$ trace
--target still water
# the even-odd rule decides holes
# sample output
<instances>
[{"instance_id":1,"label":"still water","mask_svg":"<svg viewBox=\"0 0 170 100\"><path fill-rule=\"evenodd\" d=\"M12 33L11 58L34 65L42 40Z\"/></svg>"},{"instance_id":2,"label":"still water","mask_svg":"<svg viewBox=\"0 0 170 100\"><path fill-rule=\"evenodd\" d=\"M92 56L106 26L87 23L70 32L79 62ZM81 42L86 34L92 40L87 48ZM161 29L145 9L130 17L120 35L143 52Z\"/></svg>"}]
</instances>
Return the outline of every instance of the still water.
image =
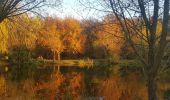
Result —
<instances>
[{"instance_id":1,"label":"still water","mask_svg":"<svg viewBox=\"0 0 170 100\"><path fill-rule=\"evenodd\" d=\"M86 68L70 67L61 67L59 72L56 67L34 68L29 68L15 67L13 66L8 69L1 69L0 84L0 100L147 100L147 90L145 80L146 79L142 73L142 71L137 69L133 69L123 68L117 65L113 65L115 66L103 67ZM158 87L159 87L158 92L160 100L166 100L170 94L170 80L166 74L161 76L162 81L159 82Z\"/></svg>"}]
</instances>

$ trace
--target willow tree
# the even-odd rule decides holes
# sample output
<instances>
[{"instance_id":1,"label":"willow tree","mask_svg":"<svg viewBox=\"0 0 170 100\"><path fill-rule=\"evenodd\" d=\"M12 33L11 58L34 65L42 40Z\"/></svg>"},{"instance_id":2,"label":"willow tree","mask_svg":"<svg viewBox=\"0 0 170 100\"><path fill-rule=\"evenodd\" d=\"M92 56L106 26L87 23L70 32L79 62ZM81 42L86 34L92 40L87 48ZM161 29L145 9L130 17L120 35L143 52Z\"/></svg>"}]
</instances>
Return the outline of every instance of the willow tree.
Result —
<instances>
[{"instance_id":1,"label":"willow tree","mask_svg":"<svg viewBox=\"0 0 170 100\"><path fill-rule=\"evenodd\" d=\"M14 16L16 16L29 12L38 13L38 11L36 11L45 6L47 7L48 6L58 6L60 0L0 0L0 23L5 19L10 18Z\"/></svg>"},{"instance_id":2,"label":"willow tree","mask_svg":"<svg viewBox=\"0 0 170 100\"><path fill-rule=\"evenodd\" d=\"M31 18L26 15L22 15L22 16L16 18L12 18L16 21L12 22L9 22L8 20L7 30L8 28L8 50L12 50L15 47L25 46L27 49L32 50L35 48L35 44L37 37L36 35L41 28L42 26L39 18L33 17L35 18Z\"/></svg>"},{"instance_id":3,"label":"willow tree","mask_svg":"<svg viewBox=\"0 0 170 100\"><path fill-rule=\"evenodd\" d=\"M125 39L130 45L131 46L141 62L142 62L144 71L147 77L148 95L148 99L151 100L158 100L157 91L157 82L156 82L159 71L162 67L162 63L163 61L162 59L165 53L165 50L169 41L167 37L168 37L168 25L169 21L170 5L170 0L96 0L88 0L88 4L89 4L88 8L93 9L107 13L111 13L114 14L120 25L123 31ZM159 21L161 24L161 31L159 34L157 30ZM138 39L142 42L137 42L134 40ZM134 36L136 39L133 40Z\"/></svg>"}]
</instances>

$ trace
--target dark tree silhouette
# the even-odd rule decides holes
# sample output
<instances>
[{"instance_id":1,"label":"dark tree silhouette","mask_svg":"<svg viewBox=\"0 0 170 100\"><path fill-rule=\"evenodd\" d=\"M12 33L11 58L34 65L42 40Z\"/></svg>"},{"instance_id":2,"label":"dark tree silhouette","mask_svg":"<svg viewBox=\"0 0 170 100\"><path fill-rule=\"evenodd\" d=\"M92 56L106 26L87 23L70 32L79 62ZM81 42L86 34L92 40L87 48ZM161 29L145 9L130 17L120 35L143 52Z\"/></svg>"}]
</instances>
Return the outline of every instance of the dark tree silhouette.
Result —
<instances>
[{"instance_id":1,"label":"dark tree silhouette","mask_svg":"<svg viewBox=\"0 0 170 100\"><path fill-rule=\"evenodd\" d=\"M4 19L8 18L12 18L11 17L20 15L25 13L27 12L31 12L36 13L38 12L34 10L36 9L37 10L44 6L55 6L59 5L60 0L0 0L0 24Z\"/></svg>"}]
</instances>

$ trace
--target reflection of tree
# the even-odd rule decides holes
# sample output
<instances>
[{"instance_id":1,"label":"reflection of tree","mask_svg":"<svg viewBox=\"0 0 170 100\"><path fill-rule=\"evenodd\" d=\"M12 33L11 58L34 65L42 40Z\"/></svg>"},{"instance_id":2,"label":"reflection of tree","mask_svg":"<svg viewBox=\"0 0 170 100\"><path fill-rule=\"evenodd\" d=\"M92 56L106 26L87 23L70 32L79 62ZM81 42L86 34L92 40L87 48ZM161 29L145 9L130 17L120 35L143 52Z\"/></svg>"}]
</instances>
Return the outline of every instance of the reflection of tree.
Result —
<instances>
[{"instance_id":1,"label":"reflection of tree","mask_svg":"<svg viewBox=\"0 0 170 100\"><path fill-rule=\"evenodd\" d=\"M83 86L82 75L79 73L74 72L72 73L62 74L57 72L52 74L50 79L47 81L42 81L38 82L35 88L34 87L35 92L39 95L40 99L41 97L52 100L54 99L61 100L59 99L69 100L67 99L79 100L79 99L81 95L81 91L83 90Z\"/></svg>"},{"instance_id":2,"label":"reflection of tree","mask_svg":"<svg viewBox=\"0 0 170 100\"><path fill-rule=\"evenodd\" d=\"M62 74L58 73L54 73L51 77L47 82L43 81L38 82L35 88L34 89L38 94L40 97L41 99L43 96L43 100L44 98L52 100L55 98L56 98L56 96L59 92L59 88L60 86L63 82L65 78L64 78Z\"/></svg>"},{"instance_id":3,"label":"reflection of tree","mask_svg":"<svg viewBox=\"0 0 170 100\"><path fill-rule=\"evenodd\" d=\"M100 91L100 87L99 89L98 87L101 82L109 77L114 74L113 70L113 66L99 66L101 67L97 66L99 67L94 67L93 69L87 70L84 71L84 80L85 86L84 95L82 96L89 97L94 96L94 97L98 96L98 91Z\"/></svg>"},{"instance_id":4,"label":"reflection of tree","mask_svg":"<svg viewBox=\"0 0 170 100\"><path fill-rule=\"evenodd\" d=\"M146 88L144 84L141 82L137 80L141 80L140 77L136 76L136 74L132 74L134 75L131 75L125 78L121 78L120 76L115 76L111 78L109 78L105 80L99 85L100 91L98 93L103 96L106 100L139 100L137 99L141 100L145 100L147 99L146 96L147 98Z\"/></svg>"},{"instance_id":5,"label":"reflection of tree","mask_svg":"<svg viewBox=\"0 0 170 100\"><path fill-rule=\"evenodd\" d=\"M62 98L62 99L66 100L70 100L70 99L74 100L78 100L80 99L83 88L83 84L82 75L80 73L72 72L67 74L66 73L65 78L66 80L64 81L60 88L60 94L59 94Z\"/></svg>"}]
</instances>

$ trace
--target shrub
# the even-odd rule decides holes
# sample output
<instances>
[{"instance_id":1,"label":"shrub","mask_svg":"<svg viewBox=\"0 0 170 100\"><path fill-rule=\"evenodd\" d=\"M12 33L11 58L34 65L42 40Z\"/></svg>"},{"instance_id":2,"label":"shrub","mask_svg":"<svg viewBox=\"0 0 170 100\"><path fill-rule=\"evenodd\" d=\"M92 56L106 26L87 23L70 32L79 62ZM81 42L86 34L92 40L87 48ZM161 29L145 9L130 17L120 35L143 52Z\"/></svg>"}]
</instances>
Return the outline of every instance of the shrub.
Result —
<instances>
[{"instance_id":1,"label":"shrub","mask_svg":"<svg viewBox=\"0 0 170 100\"><path fill-rule=\"evenodd\" d=\"M36 65L37 67L39 63L34 59L33 60L32 55L30 51L30 50L27 49L26 46L18 46L20 47L16 46L18 47L14 47L9 55L9 62L11 66L10 68L9 68L11 72L10 72L12 80L13 79L20 80L24 78L24 79L31 75L33 75L34 71L36 67Z\"/></svg>"}]
</instances>

